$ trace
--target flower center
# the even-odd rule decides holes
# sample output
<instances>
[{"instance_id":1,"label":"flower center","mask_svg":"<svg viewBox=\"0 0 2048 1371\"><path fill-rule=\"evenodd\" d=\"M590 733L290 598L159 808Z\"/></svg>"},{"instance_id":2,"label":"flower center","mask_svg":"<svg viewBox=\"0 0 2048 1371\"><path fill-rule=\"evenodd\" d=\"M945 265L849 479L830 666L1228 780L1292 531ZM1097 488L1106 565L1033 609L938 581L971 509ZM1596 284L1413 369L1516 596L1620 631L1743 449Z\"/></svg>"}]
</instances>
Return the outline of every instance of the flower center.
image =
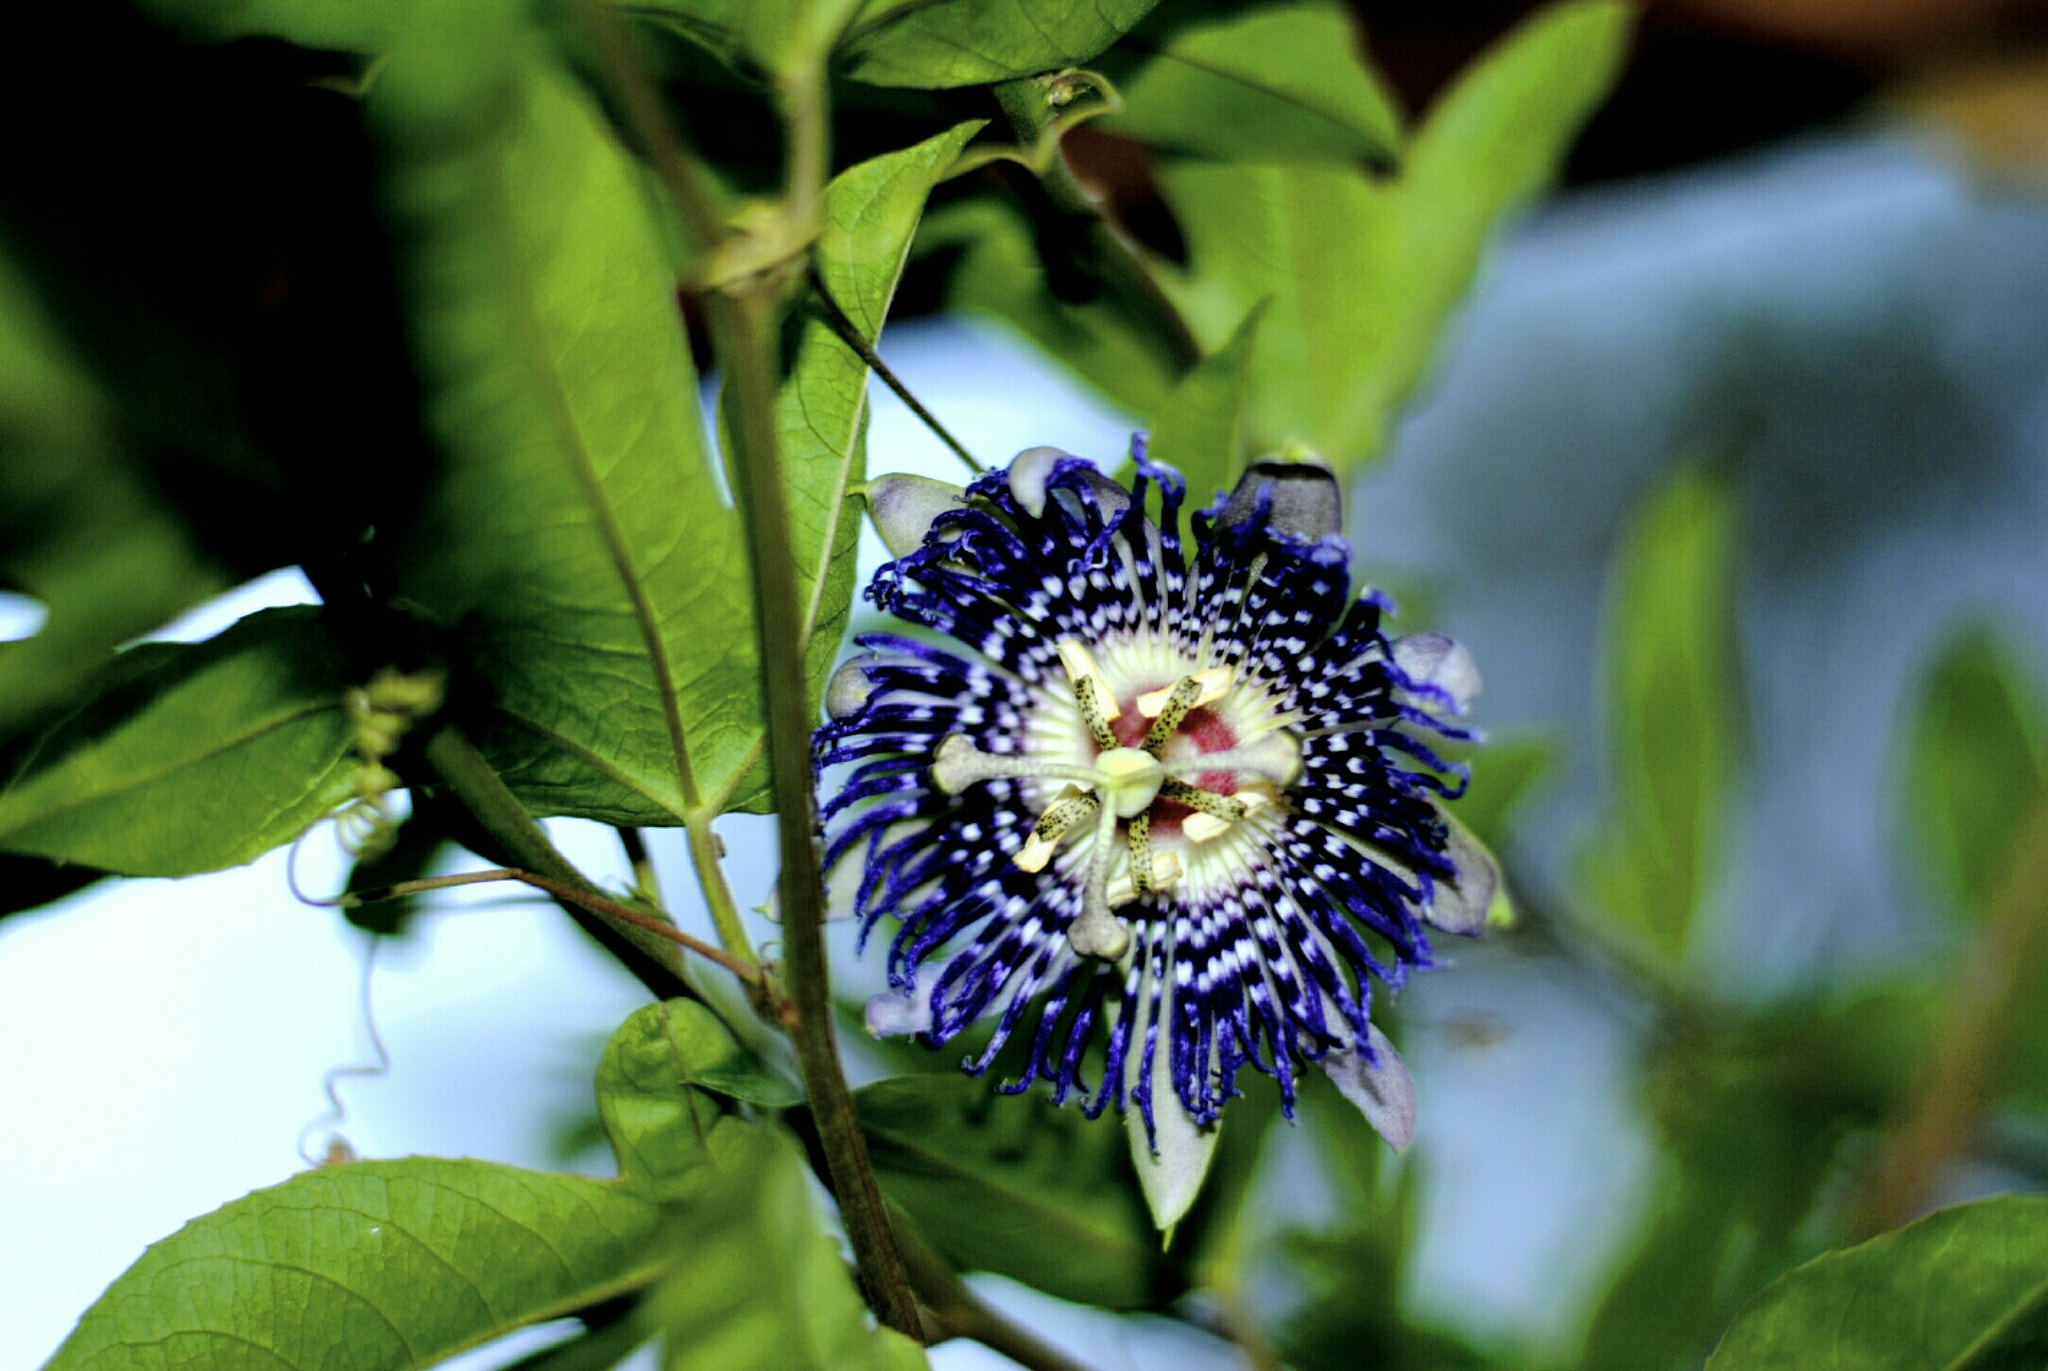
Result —
<instances>
[{"instance_id":1,"label":"flower center","mask_svg":"<svg viewBox=\"0 0 2048 1371\"><path fill-rule=\"evenodd\" d=\"M1242 746L1239 729L1216 708L1237 686L1237 671L1227 666L1193 669L1168 684L1120 699L1089 650L1077 641L1063 640L1056 645L1088 743L1068 760L1041 756L1000 756L982 752L963 736L948 737L937 750L932 771L935 783L949 794L1000 775L1066 782L1045 805L1022 850L1012 860L1025 871L1042 872L1069 834L1090 833L1082 912L1068 933L1076 952L1117 961L1131 945L1129 926L1110 911L1174 884L1186 874L1182 853L1191 844L1208 843L1274 800L1298 766L1298 749L1291 739L1271 729L1254 745ZM1154 838L1167 839L1166 850L1155 850Z\"/></svg>"}]
</instances>

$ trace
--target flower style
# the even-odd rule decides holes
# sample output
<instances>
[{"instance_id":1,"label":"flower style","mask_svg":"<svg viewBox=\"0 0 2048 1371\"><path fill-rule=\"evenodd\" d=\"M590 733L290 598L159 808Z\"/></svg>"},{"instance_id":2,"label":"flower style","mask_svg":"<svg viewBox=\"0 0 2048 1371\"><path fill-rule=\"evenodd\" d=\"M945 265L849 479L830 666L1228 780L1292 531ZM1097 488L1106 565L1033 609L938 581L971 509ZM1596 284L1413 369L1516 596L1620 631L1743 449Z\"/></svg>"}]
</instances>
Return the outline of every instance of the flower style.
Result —
<instances>
[{"instance_id":1,"label":"flower style","mask_svg":"<svg viewBox=\"0 0 2048 1371\"><path fill-rule=\"evenodd\" d=\"M887 958L892 991L870 1004L870 1028L939 1046L987 1016L994 1034L965 1069L979 1075L1030 1019L1027 1054L1009 1093L1046 1080L1057 1103L1077 1094L1090 1118L1135 1100L1151 1139L1163 1107L1181 1123L1213 1124L1245 1063L1275 1077L1291 1117L1301 1069L1319 1063L1397 1148L1413 1135L1414 1089L1390 1042L1368 1019L1373 978L1398 989L1410 969L1432 965L1426 926L1467 935L1483 929L1496 880L1490 858L1439 807L1462 790L1463 768L1441 760L1417 734L1472 737L1449 722L1479 689L1469 655L1440 635L1386 636L1383 596L1351 597L1335 478L1317 463L1259 461L1229 496L1194 518L1191 556L1178 534L1184 487L1175 471L1147 461L1139 439L1133 489L1052 448L1033 449L964 490L912 477L886 477L870 486L871 509L892 551L867 596L933 636L869 633L832 681L814 752L819 767L852 767L825 809L831 865L861 853L856 907L864 941L885 914L900 921Z\"/></svg>"}]
</instances>

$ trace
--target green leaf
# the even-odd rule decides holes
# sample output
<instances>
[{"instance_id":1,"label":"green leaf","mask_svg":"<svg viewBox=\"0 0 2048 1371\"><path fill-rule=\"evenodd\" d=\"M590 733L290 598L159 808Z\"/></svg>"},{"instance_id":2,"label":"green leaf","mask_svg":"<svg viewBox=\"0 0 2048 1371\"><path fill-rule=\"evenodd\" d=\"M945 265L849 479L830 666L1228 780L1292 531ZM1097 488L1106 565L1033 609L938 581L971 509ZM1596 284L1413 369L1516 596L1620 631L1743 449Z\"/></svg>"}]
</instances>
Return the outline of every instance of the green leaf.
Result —
<instances>
[{"instance_id":1,"label":"green leaf","mask_svg":"<svg viewBox=\"0 0 2048 1371\"><path fill-rule=\"evenodd\" d=\"M0 587L33 594L49 613L34 636L0 644L0 739L41 721L78 695L88 677L105 666L117 644L146 632L229 585L151 481L144 454L135 450L116 419L115 404L67 347L21 273L0 257Z\"/></svg>"},{"instance_id":2,"label":"green leaf","mask_svg":"<svg viewBox=\"0 0 2048 1371\"><path fill-rule=\"evenodd\" d=\"M218 42L255 37L279 38L307 48L367 54L385 51L403 26L408 9L402 0L140 0L140 7L157 20L199 41Z\"/></svg>"},{"instance_id":3,"label":"green leaf","mask_svg":"<svg viewBox=\"0 0 2048 1371\"><path fill-rule=\"evenodd\" d=\"M758 71L775 79L796 79L808 72L817 72L861 0L634 0L621 7L665 21L710 50L738 71Z\"/></svg>"},{"instance_id":4,"label":"green leaf","mask_svg":"<svg viewBox=\"0 0 2048 1371\"><path fill-rule=\"evenodd\" d=\"M1457 818L1487 847L1497 849L1508 828L1508 817L1533 793L1542 788L1557 761L1558 748L1555 742L1544 738L1489 738L1482 748L1453 750L1452 755L1472 763L1472 776L1465 792L1452 807Z\"/></svg>"},{"instance_id":5,"label":"green leaf","mask_svg":"<svg viewBox=\"0 0 2048 1371\"><path fill-rule=\"evenodd\" d=\"M1096 65L1116 86L1124 108L1103 118L1103 129L1181 154L1254 164L1308 162L1389 167L1397 160L1402 138L1400 117L1382 85L1360 59L1358 33L1345 7L1327 0L1297 0L1247 7L1210 2L1157 8Z\"/></svg>"},{"instance_id":6,"label":"green leaf","mask_svg":"<svg viewBox=\"0 0 2048 1371\"><path fill-rule=\"evenodd\" d=\"M1626 534L1612 571L1607 619L1607 724L1611 802L1601 831L1583 855L1582 870L1595 907L1673 967L1681 960L1718 862L1724 803L1736 768L1739 712L1732 622L1734 511L1731 494L1721 480L1689 471L1660 491Z\"/></svg>"},{"instance_id":7,"label":"green leaf","mask_svg":"<svg viewBox=\"0 0 2048 1371\"><path fill-rule=\"evenodd\" d=\"M1173 359L1159 348L1156 334L1122 315L1101 294L1082 303L1060 298L1051 287L1027 226L1010 205L986 198L955 203L929 216L918 243L920 252L955 258L948 280L947 307L986 315L1037 346L1050 359L1130 415L1162 415L1181 374Z\"/></svg>"},{"instance_id":8,"label":"green leaf","mask_svg":"<svg viewBox=\"0 0 2048 1371\"><path fill-rule=\"evenodd\" d=\"M1146 15L1158 0L865 0L843 38L834 64L852 78L874 85L931 88L987 84L1079 65L1099 54Z\"/></svg>"},{"instance_id":9,"label":"green leaf","mask_svg":"<svg viewBox=\"0 0 2048 1371\"><path fill-rule=\"evenodd\" d=\"M658 1205L620 1184L536 1173L485 1162L416 1159L335 1164L231 1203L155 1245L90 1308L45 1371L154 1371L171 1364L232 1371L318 1366L330 1371L391 1371L424 1366L511 1331L647 1286L674 1259Z\"/></svg>"},{"instance_id":10,"label":"green leaf","mask_svg":"<svg viewBox=\"0 0 2048 1371\"><path fill-rule=\"evenodd\" d=\"M1250 437L1262 451L1299 440L1345 468L1377 454L1397 407L1424 374L1447 316L1466 292L1495 224L1544 185L1617 74L1632 11L1614 0L1576 0L1536 15L1462 74L1416 133L1399 178L1387 181L1328 166L1273 167L1186 162L1161 168L1168 198L1187 237L1192 275L1176 287L1183 309L1204 337L1222 337L1257 299L1273 293L1275 302L1253 374L1248 414Z\"/></svg>"},{"instance_id":11,"label":"green leaf","mask_svg":"<svg viewBox=\"0 0 2048 1371\"><path fill-rule=\"evenodd\" d=\"M1263 299L1251 309L1223 347L1202 361L1182 379L1155 418L1150 434L1148 457L1175 467L1186 478L1189 509L1205 508L1217 492L1231 487L1243 469L1245 454L1241 438L1243 403L1259 328L1269 302Z\"/></svg>"},{"instance_id":12,"label":"green leaf","mask_svg":"<svg viewBox=\"0 0 2048 1371\"><path fill-rule=\"evenodd\" d=\"M1662 1173L1640 1213L1641 1229L1593 1315L1578 1365L1585 1371L1647 1371L1694 1367L1741 1299L1796 1261L1801 1235L1839 1168L1843 1146L1897 1115L1937 1025L1937 1002L1922 984L1874 984L1830 1001L1794 1000L1757 1009L1713 1032L1680 1034L1656 1057L1644 1094L1663 1146Z\"/></svg>"},{"instance_id":13,"label":"green leaf","mask_svg":"<svg viewBox=\"0 0 2048 1371\"><path fill-rule=\"evenodd\" d=\"M690 1174L711 1158L710 1138L723 1116L706 1090L774 1109L798 1103L800 1092L739 1045L711 1011L700 1003L679 999L642 1007L615 1032L601 1059L597 1080L599 1115L625 1177L643 1187L662 1187Z\"/></svg>"},{"instance_id":14,"label":"green leaf","mask_svg":"<svg viewBox=\"0 0 2048 1371\"><path fill-rule=\"evenodd\" d=\"M858 1111L884 1195L907 1211L925 1236L960 1269L997 1271L1060 1297L1110 1308L1149 1307L1159 1258L1158 1241L1130 1169L1124 1130L1055 1107L1043 1098L999 1096L986 1082L956 1074L895 1077L857 1091Z\"/></svg>"},{"instance_id":15,"label":"green leaf","mask_svg":"<svg viewBox=\"0 0 2048 1371\"><path fill-rule=\"evenodd\" d=\"M781 1134L756 1131L725 1159L719 1186L691 1211L688 1261L649 1296L643 1316L665 1333L665 1371L898 1371L927 1366L920 1347L889 1329L871 1329L836 1242L821 1232L804 1169L794 1144Z\"/></svg>"},{"instance_id":16,"label":"green leaf","mask_svg":"<svg viewBox=\"0 0 2048 1371\"><path fill-rule=\"evenodd\" d=\"M12 758L0 796L0 848L130 875L181 876L245 863L292 839L355 793L359 764L345 699L345 668L324 634L317 609L295 608L260 612L201 645L143 644L122 654L97 690L71 714L31 741Z\"/></svg>"},{"instance_id":17,"label":"green leaf","mask_svg":"<svg viewBox=\"0 0 2048 1371\"><path fill-rule=\"evenodd\" d=\"M761 743L761 711L741 536L706 449L695 377L667 263L635 168L564 73L545 62L536 39L491 7L454 4L424 14L377 80L368 103L372 129L385 151L387 209L401 244L401 268L431 428L442 451L442 471L413 526L393 532L399 593L450 625L460 625L479 674L492 685L497 722L478 741L516 793L535 810L625 824L671 824L738 785Z\"/></svg>"},{"instance_id":18,"label":"green leaf","mask_svg":"<svg viewBox=\"0 0 2048 1371\"><path fill-rule=\"evenodd\" d=\"M791 373L780 388L775 405L792 544L810 630L805 655L806 678L815 711L838 657L852 598L860 514L859 499L853 492L865 476L868 367L818 314L815 300L802 325ZM817 272L827 291L871 347L879 337L925 203L933 187L982 124L974 120L913 146L854 166L832 180L823 198L823 229L813 251ZM766 809L769 801L765 766L754 771L726 807Z\"/></svg>"},{"instance_id":19,"label":"green leaf","mask_svg":"<svg viewBox=\"0 0 2048 1371\"><path fill-rule=\"evenodd\" d=\"M1965 631L1948 644L1932 664L1921 686L1912 728L1908 782L1911 821L1947 889L1964 909L1981 916L2014 863L2016 843L2032 816L2048 801L2048 743L2044 743L2042 716L2009 655L1987 630Z\"/></svg>"},{"instance_id":20,"label":"green leaf","mask_svg":"<svg viewBox=\"0 0 2048 1371\"><path fill-rule=\"evenodd\" d=\"M1950 1208L1858 1246L1827 1254L1793 1271L1748 1301L1707 1363L1708 1371L1744 1371L1793 1366L1853 1366L1860 1371L2031 1371L2048 1359L2048 1198L2007 1196Z\"/></svg>"}]
</instances>

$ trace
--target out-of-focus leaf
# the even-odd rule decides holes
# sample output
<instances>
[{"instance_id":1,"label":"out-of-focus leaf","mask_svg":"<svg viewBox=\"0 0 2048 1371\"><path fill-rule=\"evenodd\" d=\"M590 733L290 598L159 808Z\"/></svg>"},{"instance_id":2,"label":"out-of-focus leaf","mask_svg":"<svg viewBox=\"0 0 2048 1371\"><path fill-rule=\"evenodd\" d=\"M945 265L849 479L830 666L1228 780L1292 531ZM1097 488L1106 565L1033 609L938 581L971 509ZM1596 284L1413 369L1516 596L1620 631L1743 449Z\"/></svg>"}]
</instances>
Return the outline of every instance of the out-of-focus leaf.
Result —
<instances>
[{"instance_id":1,"label":"out-of-focus leaf","mask_svg":"<svg viewBox=\"0 0 2048 1371\"><path fill-rule=\"evenodd\" d=\"M1063 299L1053 290L1026 225L1009 206L986 198L957 203L931 215L919 239L919 250L958 257L950 272L947 302L952 309L988 315L1026 338L1081 381L1133 416L1162 414L1180 374L1173 360L1161 351L1152 335L1121 314L1102 295L1080 302Z\"/></svg>"},{"instance_id":2,"label":"out-of-focus leaf","mask_svg":"<svg viewBox=\"0 0 2048 1371\"><path fill-rule=\"evenodd\" d=\"M1186 480L1189 509L1204 509L1218 492L1231 488L1244 465L1241 419L1246 386L1265 302L1255 305L1221 349L1203 360L1181 380L1156 416L1150 431L1149 458L1176 467Z\"/></svg>"},{"instance_id":3,"label":"out-of-focus leaf","mask_svg":"<svg viewBox=\"0 0 2048 1371\"><path fill-rule=\"evenodd\" d=\"M425 1366L495 1337L649 1285L676 1257L657 1204L622 1184L524 1171L484 1161L413 1158L331 1165L238 1200L156 1244L90 1308L45 1371L156 1371L168 1362L231 1371L320 1366L332 1371L388 1371Z\"/></svg>"},{"instance_id":4,"label":"out-of-focus leaf","mask_svg":"<svg viewBox=\"0 0 2048 1371\"><path fill-rule=\"evenodd\" d=\"M99 687L80 707L15 752L0 791L0 848L129 875L177 876L239 865L278 847L353 795L359 764L345 703L345 670L312 608L264 610L201 645L143 644L122 654Z\"/></svg>"},{"instance_id":5,"label":"out-of-focus leaf","mask_svg":"<svg viewBox=\"0 0 2048 1371\"><path fill-rule=\"evenodd\" d=\"M859 0L634 0L625 8L669 22L739 70L757 70L772 77L788 78L819 69L833 43L845 28Z\"/></svg>"},{"instance_id":6,"label":"out-of-focus leaf","mask_svg":"<svg viewBox=\"0 0 2048 1371\"><path fill-rule=\"evenodd\" d=\"M1420 1324L1400 1308L1399 1292L1414 1238L1421 1163L1412 1153L1389 1182L1383 1163L1391 1154L1361 1110L1340 1095L1322 1071L1305 1078L1300 1108L1313 1133L1337 1201L1329 1223L1316 1231L1291 1231L1281 1235L1288 1268L1303 1288L1303 1298L1272 1336L1287 1365L1306 1371L1348 1371L1352 1368L1386 1366L1432 1371L1471 1371L1496 1364L1450 1335Z\"/></svg>"},{"instance_id":7,"label":"out-of-focus leaf","mask_svg":"<svg viewBox=\"0 0 2048 1371\"><path fill-rule=\"evenodd\" d=\"M1708 1361L1708 1371L1772 1371L1785 1367L1851 1366L1863 1371L2030 1371L2048 1361L2048 1198L2007 1196L1950 1208L1855 1247L1827 1254L1784 1276L1745 1305Z\"/></svg>"},{"instance_id":8,"label":"out-of-focus leaf","mask_svg":"<svg viewBox=\"0 0 2048 1371\"><path fill-rule=\"evenodd\" d=\"M867 1315L835 1242L821 1231L797 1149L783 1134L755 1130L723 1160L719 1184L690 1213L688 1261L649 1295L642 1316L665 1334L664 1371L908 1371L927 1366L921 1347L889 1329L869 1329Z\"/></svg>"},{"instance_id":9,"label":"out-of-focus leaf","mask_svg":"<svg viewBox=\"0 0 2048 1371\"><path fill-rule=\"evenodd\" d=\"M815 312L803 321L795 361L775 400L790 531L809 630L804 666L814 709L836 662L851 602L860 512L854 490L865 473L868 369L859 356ZM880 334L928 194L981 124L971 121L908 149L858 164L834 178L824 194L823 229L814 250L818 273L831 297L871 346ZM727 807L767 808L766 767L760 767L742 783Z\"/></svg>"},{"instance_id":10,"label":"out-of-focus leaf","mask_svg":"<svg viewBox=\"0 0 2048 1371\"><path fill-rule=\"evenodd\" d=\"M536 810L626 824L669 824L737 785L760 743L761 715L741 537L706 451L697 385L664 254L632 163L530 33L497 6L453 4L422 13L379 77L368 100L372 127L385 152L387 208L400 243L415 352L445 472L412 527L392 531L399 592L445 622L460 625L479 674L494 687L497 724L478 740L515 792Z\"/></svg>"},{"instance_id":11,"label":"out-of-focus leaf","mask_svg":"<svg viewBox=\"0 0 2048 1371\"><path fill-rule=\"evenodd\" d=\"M1323 162L1355 166L1392 166L1402 145L1401 119L1387 93L1361 59L1356 28L1343 6L1325 0L1291 0L1250 6L1205 2L1160 6L1095 65L1117 86L1124 108L1103 118L1102 128L1172 152L1251 164Z\"/></svg>"},{"instance_id":12,"label":"out-of-focus leaf","mask_svg":"<svg viewBox=\"0 0 2048 1371\"><path fill-rule=\"evenodd\" d=\"M710 1157L710 1136L720 1123L720 1110L705 1090L769 1107L785 1107L801 1097L794 1087L741 1047L707 1007L693 1001L674 1000L642 1007L615 1032L602 1057L597 1080L599 1115L625 1177L644 1187L667 1185L697 1169Z\"/></svg>"},{"instance_id":13,"label":"out-of-focus leaf","mask_svg":"<svg viewBox=\"0 0 2048 1371\"><path fill-rule=\"evenodd\" d=\"M1507 829L1509 816L1530 794L1540 789L1556 762L1558 749L1554 742L1538 738L1490 738L1482 748L1454 751L1453 755L1472 764L1472 775L1465 793L1451 806L1458 819L1483 843L1496 850Z\"/></svg>"},{"instance_id":14,"label":"out-of-focus leaf","mask_svg":"<svg viewBox=\"0 0 2048 1371\"><path fill-rule=\"evenodd\" d=\"M1189 1285L1228 1290L1242 1281L1247 1254L1249 1203L1268 1139L1280 1114L1278 1088L1263 1078L1240 1082L1247 1092L1231 1103L1205 1182L1194 1206L1174 1231L1169 1257Z\"/></svg>"},{"instance_id":15,"label":"out-of-focus leaf","mask_svg":"<svg viewBox=\"0 0 2048 1371\"><path fill-rule=\"evenodd\" d=\"M1739 1299L1798 1260L1797 1239L1848 1141L1895 1114L1936 1024L1934 1000L1922 986L1879 984L1838 1001L1821 1004L1796 1002L1760 1011L1734 1031L1686 1031L1659 1058L1650 1085L1650 1109L1665 1147L1665 1164L1634 1244L1592 1318L1578 1364L1588 1371L1653 1371L1694 1366Z\"/></svg>"},{"instance_id":16,"label":"out-of-focus leaf","mask_svg":"<svg viewBox=\"0 0 2048 1371\"><path fill-rule=\"evenodd\" d=\"M1204 337L1221 338L1262 295L1277 296L1254 370L1248 412L1250 438L1262 450L1298 439L1345 468L1376 455L1395 410L1426 370L1446 319L1469 285L1495 223L1545 184L1617 74L1632 12L1615 0L1575 0L1537 14L1462 74L1415 133L1399 177L1381 182L1335 167L1226 165L1189 161L1161 169L1168 196L1188 240L1191 274L1176 287L1184 310Z\"/></svg>"},{"instance_id":17,"label":"out-of-focus leaf","mask_svg":"<svg viewBox=\"0 0 2048 1371\"><path fill-rule=\"evenodd\" d=\"M1001 1097L986 1082L959 1075L931 1074L886 1079L857 1092L858 1109L879 1181L889 1199L905 1208L928 1239L960 1269L997 1271L1060 1297L1111 1308L1146 1308L1152 1303L1159 1244L1131 1171L1123 1130L1083 1119L1076 1109L1060 1110L1038 1096Z\"/></svg>"},{"instance_id":18,"label":"out-of-focus leaf","mask_svg":"<svg viewBox=\"0 0 2048 1371\"><path fill-rule=\"evenodd\" d=\"M1724 803L1736 764L1740 716L1732 618L1732 583L1735 534L1732 496L1723 482L1699 472L1684 473L1656 495L1626 534L1612 570L1607 622L1607 724L1611 801L1602 829L1583 855L1583 874L1595 907L1613 924L1673 967L1681 960L1717 865Z\"/></svg>"},{"instance_id":19,"label":"out-of-focus leaf","mask_svg":"<svg viewBox=\"0 0 2048 1371\"><path fill-rule=\"evenodd\" d=\"M1920 836L1949 892L1972 914L1983 915L2012 864L2015 844L2034 815L2048 802L2048 742L2044 742L2041 710L2029 696L2010 657L1987 631L1970 631L1951 642L1934 662L1921 687L1911 735L1909 787L1912 827Z\"/></svg>"},{"instance_id":20,"label":"out-of-focus leaf","mask_svg":"<svg viewBox=\"0 0 2048 1371\"><path fill-rule=\"evenodd\" d=\"M28 592L49 611L40 631L22 640L0 643L0 739L75 698L86 677L106 664L115 645L153 629L180 611L228 586L194 539L139 471L141 460L124 439L107 396L73 358L12 264L0 259L0 588Z\"/></svg>"},{"instance_id":21,"label":"out-of-focus leaf","mask_svg":"<svg viewBox=\"0 0 2048 1371\"><path fill-rule=\"evenodd\" d=\"M865 0L845 34L834 64L854 79L875 85L938 88L993 83L1083 64L1100 53L1145 16L1158 0Z\"/></svg>"},{"instance_id":22,"label":"out-of-focus leaf","mask_svg":"<svg viewBox=\"0 0 2048 1371\"><path fill-rule=\"evenodd\" d=\"M154 18L200 41L221 41L257 37L279 38L307 48L367 54L385 51L402 26L408 10L402 0L141 0L140 6Z\"/></svg>"}]
</instances>

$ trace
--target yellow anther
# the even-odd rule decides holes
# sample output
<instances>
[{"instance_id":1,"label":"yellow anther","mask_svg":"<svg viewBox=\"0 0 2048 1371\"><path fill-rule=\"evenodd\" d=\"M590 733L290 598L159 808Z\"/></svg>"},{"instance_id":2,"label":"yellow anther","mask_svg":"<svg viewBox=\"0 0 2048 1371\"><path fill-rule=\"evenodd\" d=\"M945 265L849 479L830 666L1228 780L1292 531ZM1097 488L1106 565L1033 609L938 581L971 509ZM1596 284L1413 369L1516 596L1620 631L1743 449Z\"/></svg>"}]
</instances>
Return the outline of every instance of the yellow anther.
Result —
<instances>
[{"instance_id":1,"label":"yellow anther","mask_svg":"<svg viewBox=\"0 0 2048 1371\"><path fill-rule=\"evenodd\" d=\"M1104 718L1114 720L1120 713L1115 695L1094 659L1085 646L1071 638L1056 642L1056 651L1069 679L1077 688L1083 680L1091 682L1096 699L1104 713Z\"/></svg>"},{"instance_id":2,"label":"yellow anther","mask_svg":"<svg viewBox=\"0 0 2048 1371\"><path fill-rule=\"evenodd\" d=\"M1013 858L1013 864L1032 874L1043 870L1065 835L1072 827L1095 813L1100 807L1100 798L1069 784L1042 813L1024 847Z\"/></svg>"},{"instance_id":3,"label":"yellow anther","mask_svg":"<svg viewBox=\"0 0 2048 1371\"><path fill-rule=\"evenodd\" d=\"M1214 702L1228 693L1235 681L1235 668L1228 666L1220 666L1199 671L1182 680L1193 680L1199 689L1186 707L1191 710ZM1181 683L1177 683L1139 696L1134 701L1140 713L1149 718L1156 718L1165 710Z\"/></svg>"},{"instance_id":4,"label":"yellow anther","mask_svg":"<svg viewBox=\"0 0 2048 1371\"><path fill-rule=\"evenodd\" d=\"M1198 812L1184 818L1182 826L1183 833L1191 843L1200 844L1210 841L1233 827L1233 821L1210 814Z\"/></svg>"},{"instance_id":5,"label":"yellow anther","mask_svg":"<svg viewBox=\"0 0 2048 1371\"><path fill-rule=\"evenodd\" d=\"M1184 876L1185 870L1179 856L1173 853L1164 853L1153 856L1148 891L1157 891L1172 885ZM1126 873L1115 876L1108 884L1106 898L1108 905L1113 908L1134 901L1140 893L1130 874Z\"/></svg>"}]
</instances>

